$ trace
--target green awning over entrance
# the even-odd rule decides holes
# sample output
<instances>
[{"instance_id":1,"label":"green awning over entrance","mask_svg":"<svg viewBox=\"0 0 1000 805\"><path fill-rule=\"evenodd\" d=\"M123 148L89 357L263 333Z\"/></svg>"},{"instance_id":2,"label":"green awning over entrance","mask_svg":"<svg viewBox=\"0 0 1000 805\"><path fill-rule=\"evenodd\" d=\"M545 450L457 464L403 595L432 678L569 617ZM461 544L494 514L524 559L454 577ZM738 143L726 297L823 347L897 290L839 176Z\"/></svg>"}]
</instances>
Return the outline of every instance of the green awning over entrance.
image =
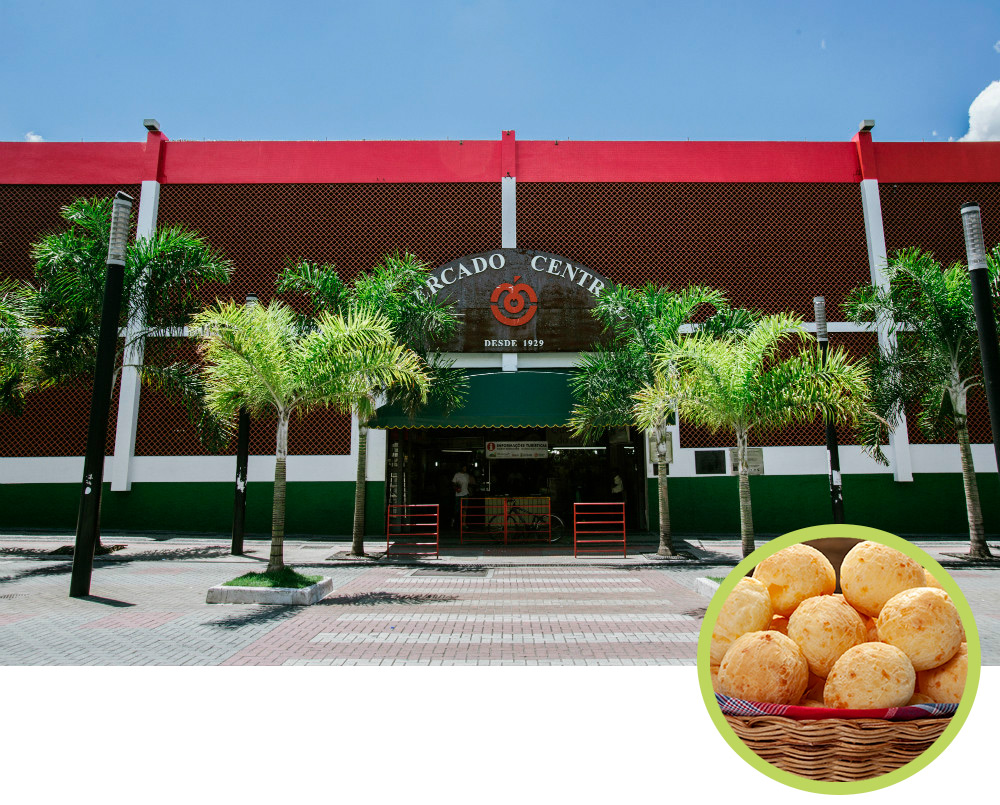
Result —
<instances>
[{"instance_id":1,"label":"green awning over entrance","mask_svg":"<svg viewBox=\"0 0 1000 805\"><path fill-rule=\"evenodd\" d=\"M574 402L569 384L573 373L558 371L526 371L511 372L471 372L467 374L469 386L464 406L447 415L434 404L428 404L412 419L396 405L387 405L379 409L371 425L378 429L405 428L560 427L567 425Z\"/></svg>"}]
</instances>

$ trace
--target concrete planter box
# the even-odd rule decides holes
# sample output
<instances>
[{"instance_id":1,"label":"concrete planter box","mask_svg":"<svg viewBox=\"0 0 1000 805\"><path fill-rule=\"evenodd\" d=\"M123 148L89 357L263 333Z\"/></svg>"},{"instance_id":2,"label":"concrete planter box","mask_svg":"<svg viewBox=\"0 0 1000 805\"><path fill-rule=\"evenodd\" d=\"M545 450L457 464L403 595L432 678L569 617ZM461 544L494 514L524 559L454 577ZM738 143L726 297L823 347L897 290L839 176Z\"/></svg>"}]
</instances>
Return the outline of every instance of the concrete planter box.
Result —
<instances>
[{"instance_id":1,"label":"concrete planter box","mask_svg":"<svg viewBox=\"0 0 1000 805\"><path fill-rule=\"evenodd\" d=\"M227 586L221 585L210 588L208 592L206 602L210 604L216 603L231 604L264 604L305 606L316 603L333 590L333 578L324 578L320 582L304 588L276 588Z\"/></svg>"}]
</instances>

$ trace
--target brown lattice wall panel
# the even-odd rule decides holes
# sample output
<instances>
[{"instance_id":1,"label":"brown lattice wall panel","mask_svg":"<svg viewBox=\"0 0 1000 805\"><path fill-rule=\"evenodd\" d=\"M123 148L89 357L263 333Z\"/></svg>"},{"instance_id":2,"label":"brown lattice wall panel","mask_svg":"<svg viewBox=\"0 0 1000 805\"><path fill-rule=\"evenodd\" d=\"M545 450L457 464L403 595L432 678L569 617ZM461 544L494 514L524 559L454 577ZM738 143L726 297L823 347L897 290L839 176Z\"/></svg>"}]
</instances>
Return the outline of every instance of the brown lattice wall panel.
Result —
<instances>
[{"instance_id":1,"label":"brown lattice wall panel","mask_svg":"<svg viewBox=\"0 0 1000 805\"><path fill-rule=\"evenodd\" d=\"M831 320L837 320L844 295L856 285L870 280L860 190L855 184L763 183L522 183L518 185L518 246L543 250L575 259L618 282L641 284L651 281L676 288L700 283L725 290L732 304L771 313L790 310L811 319L813 296L825 295Z\"/></svg>"},{"instance_id":2,"label":"brown lattice wall panel","mask_svg":"<svg viewBox=\"0 0 1000 805\"><path fill-rule=\"evenodd\" d=\"M199 232L234 262L235 270L229 286L206 290L206 300L218 295L241 300L253 292L266 304L273 295L276 276L289 261L304 259L322 263L333 262L346 281L377 264L388 253L408 250L435 267L463 254L479 252L500 246L500 182L493 183L164 185L158 214L161 225L179 225Z\"/></svg>"},{"instance_id":3,"label":"brown lattice wall panel","mask_svg":"<svg viewBox=\"0 0 1000 805\"><path fill-rule=\"evenodd\" d=\"M970 442L974 444L992 444L992 438L988 407L984 391L980 386L970 390L967 400L968 423ZM954 444L957 440L954 428L949 425L937 436L928 436L921 427L918 419L920 411L918 405L909 405L907 409L907 428L909 440L913 444Z\"/></svg>"},{"instance_id":4,"label":"brown lattice wall panel","mask_svg":"<svg viewBox=\"0 0 1000 805\"><path fill-rule=\"evenodd\" d=\"M11 277L21 280L31 280L34 275L30 246L42 237L49 234L65 231L66 225L60 214L61 208L77 198L99 197L110 198L120 189L139 201L139 185L112 186L106 185L0 185L0 276Z\"/></svg>"},{"instance_id":5,"label":"brown lattice wall panel","mask_svg":"<svg viewBox=\"0 0 1000 805\"><path fill-rule=\"evenodd\" d=\"M217 296L241 300L253 292L266 304L272 297L278 272L290 261L301 259L335 263L345 281L378 263L387 252L411 251L434 267L462 254L488 250L498 245L500 230L500 183L433 184L278 184L256 185L166 185L161 189L160 225L177 225L200 232L212 245L235 263L230 285L205 290L205 302ZM140 455L199 455L205 452L180 405L144 389L140 413L136 452ZM350 454L350 417L322 409L292 422L288 439L291 455ZM275 423L267 419L251 425L251 453L273 455Z\"/></svg>"},{"instance_id":6,"label":"brown lattice wall panel","mask_svg":"<svg viewBox=\"0 0 1000 805\"><path fill-rule=\"evenodd\" d=\"M92 381L88 379L81 380L31 392L26 400L24 412L19 416L0 412L0 457L54 457L83 456L85 452L92 394ZM107 437L105 445L105 455L114 455L119 391L117 380L112 394Z\"/></svg>"},{"instance_id":7,"label":"brown lattice wall panel","mask_svg":"<svg viewBox=\"0 0 1000 805\"><path fill-rule=\"evenodd\" d=\"M970 201L978 202L981 208L984 238L988 249L1000 243L1000 183L907 183L895 184L881 183L879 188L887 250L890 256L900 249L915 247L931 252L943 266L967 262L960 212L961 204ZM971 442L976 443L992 443L987 404L982 390L977 388L970 393L968 400L968 420ZM928 438L917 422L918 409L914 406L908 410L908 432L911 443L952 443L956 437L948 433L938 438Z\"/></svg>"},{"instance_id":8,"label":"brown lattice wall panel","mask_svg":"<svg viewBox=\"0 0 1000 805\"><path fill-rule=\"evenodd\" d=\"M825 444L825 427L821 419L817 417L811 423L761 431L751 431L750 446L804 446ZM684 448L714 448L735 446L735 436L730 432L721 431L713 434L707 429L686 424L682 419L679 430L680 446ZM843 333L835 332L830 335L831 348L844 348L852 360L862 360L876 343L876 335L867 333ZM860 441L852 427L838 426L838 444L856 444Z\"/></svg>"},{"instance_id":9,"label":"brown lattice wall panel","mask_svg":"<svg viewBox=\"0 0 1000 805\"><path fill-rule=\"evenodd\" d=\"M120 189L139 200L139 185L0 185L0 276L32 282L34 275L34 266L31 256L31 245L47 235L65 231L66 225L60 214L61 208L75 199L89 197L111 197ZM27 399L25 412L18 417L0 413L0 457L52 456L76 456L84 454L91 396L91 383L85 378L77 382L32 393ZM106 450L108 456L113 453L119 387L115 384Z\"/></svg>"},{"instance_id":10,"label":"brown lattice wall panel","mask_svg":"<svg viewBox=\"0 0 1000 805\"><path fill-rule=\"evenodd\" d=\"M163 391L145 386L141 392L135 454L143 456L168 455L208 455L182 404ZM349 455L351 448L350 416L322 408L301 418L296 416L289 427L289 453L295 455ZM198 358L195 342L189 339L156 338L147 349L147 361L165 365L176 361L197 362ZM273 417L251 420L250 438L250 453L256 455L274 454L276 421ZM226 448L215 455L236 455L235 435Z\"/></svg>"},{"instance_id":11,"label":"brown lattice wall panel","mask_svg":"<svg viewBox=\"0 0 1000 805\"><path fill-rule=\"evenodd\" d=\"M890 257L898 250L913 247L932 252L937 260L946 266L957 262L966 263L966 256L960 209L962 204L969 201L978 202L981 208L984 238L988 249L1000 243L1000 183L918 183L888 184L882 183L879 189L887 251Z\"/></svg>"}]
</instances>

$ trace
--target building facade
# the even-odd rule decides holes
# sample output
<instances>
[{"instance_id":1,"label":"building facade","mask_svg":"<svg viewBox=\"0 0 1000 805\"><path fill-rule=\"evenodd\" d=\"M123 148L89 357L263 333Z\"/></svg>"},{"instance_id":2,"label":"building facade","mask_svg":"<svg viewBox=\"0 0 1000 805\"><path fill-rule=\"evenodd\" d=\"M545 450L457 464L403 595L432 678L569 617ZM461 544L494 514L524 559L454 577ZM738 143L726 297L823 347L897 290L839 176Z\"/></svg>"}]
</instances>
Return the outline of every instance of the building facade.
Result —
<instances>
[{"instance_id":1,"label":"building facade","mask_svg":"<svg viewBox=\"0 0 1000 805\"><path fill-rule=\"evenodd\" d=\"M981 205L987 246L1000 242L1000 143L877 143L865 129L845 142L611 142L519 141L511 130L495 141L385 142L174 142L155 129L137 143L0 143L0 251L4 276L31 279L30 243L60 227L59 208L75 198L126 191L138 199L137 233L170 224L197 231L235 263L232 279L216 295L241 300L252 293L265 303L274 295L276 274L291 260L334 263L347 281L395 251L410 251L435 268L425 292L455 299L465 317L462 335L445 349L470 375L471 397L464 411L410 421L384 410L368 435L368 531L382 533L386 501L450 503L450 474L467 462L483 491L551 495L556 510L578 499L606 499L622 475L632 527L656 528L656 484L647 444L640 434L614 431L596 445L583 445L564 428L570 402L566 382L581 352L598 336L586 308L610 284L709 285L723 290L732 304L770 313L789 310L811 322L813 296L825 296L832 343L864 355L878 336L843 320L842 302L851 288L880 280L888 254L917 245L947 264L965 259L959 205L972 199ZM234 449L212 456L202 448L180 405L147 388L127 369L115 389L102 505L104 528L226 532L232 515ZM74 527L91 390L84 384L37 391L20 417L0 415L0 528L70 528ZM967 534L958 446L927 440L911 414L888 446L889 467L874 463L845 428L840 433L846 520L900 534ZM288 533L343 534L351 530L358 424L340 413L322 412L292 422L288 466ZM752 478L756 530L771 534L830 521L823 428L817 423L754 436L763 453L763 474ZM727 435L709 433L681 422L672 428L671 503L674 528L680 534L733 534L738 528L738 506ZM988 533L1000 533L997 479L984 395L977 389L970 397L970 429ZM273 470L273 422L252 426L247 529L268 532ZM175 334L159 336L179 356L194 354L190 341Z\"/></svg>"}]
</instances>

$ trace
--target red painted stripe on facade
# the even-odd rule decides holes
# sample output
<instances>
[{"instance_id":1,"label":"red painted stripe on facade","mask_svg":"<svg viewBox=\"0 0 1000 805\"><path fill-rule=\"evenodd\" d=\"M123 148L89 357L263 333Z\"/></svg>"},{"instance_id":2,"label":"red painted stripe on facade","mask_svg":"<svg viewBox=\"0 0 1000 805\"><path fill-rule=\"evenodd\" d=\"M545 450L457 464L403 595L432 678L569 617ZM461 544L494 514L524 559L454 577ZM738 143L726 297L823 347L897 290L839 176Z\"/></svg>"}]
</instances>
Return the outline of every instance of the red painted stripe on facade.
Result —
<instances>
[{"instance_id":1,"label":"red painted stripe on facade","mask_svg":"<svg viewBox=\"0 0 1000 805\"><path fill-rule=\"evenodd\" d=\"M153 136L145 143L0 143L0 184L132 184L149 178L156 146L162 149L158 178L165 183L223 183L494 182L504 175L504 166L513 164L518 180L533 182L602 182L621 181L696 182L857 182L862 177L857 143L739 142L646 142L520 141L507 145L502 138L494 141L231 142L156 142ZM878 179L884 182L1000 182L1000 143L877 143L872 144ZM504 154L504 146L516 148L515 154Z\"/></svg>"},{"instance_id":2,"label":"red painted stripe on facade","mask_svg":"<svg viewBox=\"0 0 1000 805\"><path fill-rule=\"evenodd\" d=\"M501 142L497 141L457 141L278 142L169 142L164 145L162 175L164 183L358 183L401 182L468 182L499 181Z\"/></svg>"},{"instance_id":3,"label":"red painted stripe on facade","mask_svg":"<svg viewBox=\"0 0 1000 805\"><path fill-rule=\"evenodd\" d=\"M517 167L516 163L517 151L516 135L514 130L507 130L502 133L501 168L501 177L517 178Z\"/></svg>"},{"instance_id":4,"label":"red painted stripe on facade","mask_svg":"<svg viewBox=\"0 0 1000 805\"><path fill-rule=\"evenodd\" d=\"M24 143L0 142L0 184L137 184L143 177L145 143Z\"/></svg>"},{"instance_id":5,"label":"red painted stripe on facade","mask_svg":"<svg viewBox=\"0 0 1000 805\"><path fill-rule=\"evenodd\" d=\"M1000 143L991 142L959 143L875 143L874 148L879 182L1000 182Z\"/></svg>"},{"instance_id":6,"label":"red painted stripe on facade","mask_svg":"<svg viewBox=\"0 0 1000 805\"><path fill-rule=\"evenodd\" d=\"M682 182L856 182L861 179L854 143L740 142L628 142L518 141L518 180L529 182L619 182L642 181Z\"/></svg>"},{"instance_id":7,"label":"red painted stripe on facade","mask_svg":"<svg viewBox=\"0 0 1000 805\"><path fill-rule=\"evenodd\" d=\"M163 154L168 138L159 131L149 131L147 137L145 151L143 175L144 180L162 181L162 166Z\"/></svg>"},{"instance_id":8,"label":"red painted stripe on facade","mask_svg":"<svg viewBox=\"0 0 1000 805\"><path fill-rule=\"evenodd\" d=\"M860 131L853 136L852 140L857 150L862 179L878 179L877 164L874 150L872 137L870 131Z\"/></svg>"}]
</instances>

